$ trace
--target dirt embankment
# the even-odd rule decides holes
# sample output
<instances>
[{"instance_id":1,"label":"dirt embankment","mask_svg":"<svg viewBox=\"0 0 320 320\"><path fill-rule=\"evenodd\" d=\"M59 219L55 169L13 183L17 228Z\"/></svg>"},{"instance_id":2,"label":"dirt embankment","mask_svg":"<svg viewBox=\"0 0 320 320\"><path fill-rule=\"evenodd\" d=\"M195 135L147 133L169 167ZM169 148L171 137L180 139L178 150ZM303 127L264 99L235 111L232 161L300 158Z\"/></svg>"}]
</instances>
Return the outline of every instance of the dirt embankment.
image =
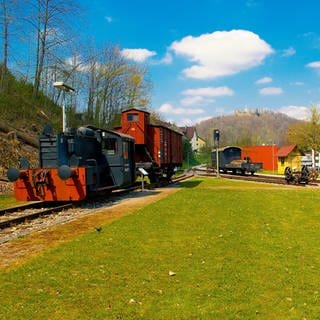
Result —
<instances>
[{"instance_id":1,"label":"dirt embankment","mask_svg":"<svg viewBox=\"0 0 320 320\"><path fill-rule=\"evenodd\" d=\"M4 126L0 124L0 148L1 152L0 159L0 180L2 187L7 176L6 175L7 169L10 167L19 167L19 160L23 157L27 158L29 162L31 167L36 167L38 164L38 153L36 145L37 145L37 134L35 133L19 130L14 129L8 126ZM1 193L1 187L0 190Z\"/></svg>"}]
</instances>

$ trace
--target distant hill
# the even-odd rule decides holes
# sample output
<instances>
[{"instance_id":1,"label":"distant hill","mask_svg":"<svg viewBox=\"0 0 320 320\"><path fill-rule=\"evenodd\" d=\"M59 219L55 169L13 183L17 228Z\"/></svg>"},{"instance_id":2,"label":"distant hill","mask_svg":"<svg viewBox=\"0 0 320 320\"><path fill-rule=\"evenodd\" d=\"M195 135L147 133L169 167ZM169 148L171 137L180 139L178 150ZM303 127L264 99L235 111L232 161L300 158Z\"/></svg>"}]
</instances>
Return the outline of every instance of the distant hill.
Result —
<instances>
[{"instance_id":1,"label":"distant hill","mask_svg":"<svg viewBox=\"0 0 320 320\"><path fill-rule=\"evenodd\" d=\"M249 145L276 144L281 146L287 144L287 135L288 127L299 120L291 118L283 114L270 111L257 112L256 110L252 111L248 111L236 112L232 115L221 116L212 118L201 122L196 126L199 136L212 145L213 129L220 129L220 146L234 145L238 146Z\"/></svg>"}]
</instances>

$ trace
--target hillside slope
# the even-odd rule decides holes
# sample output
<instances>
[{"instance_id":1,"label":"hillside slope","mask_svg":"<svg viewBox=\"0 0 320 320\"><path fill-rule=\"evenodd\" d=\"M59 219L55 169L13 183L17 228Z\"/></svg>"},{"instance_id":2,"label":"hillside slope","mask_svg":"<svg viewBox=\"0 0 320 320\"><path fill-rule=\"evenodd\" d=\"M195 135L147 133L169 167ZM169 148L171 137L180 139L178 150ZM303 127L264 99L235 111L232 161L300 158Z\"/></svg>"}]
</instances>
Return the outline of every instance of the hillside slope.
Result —
<instances>
[{"instance_id":1,"label":"hillside slope","mask_svg":"<svg viewBox=\"0 0 320 320\"><path fill-rule=\"evenodd\" d=\"M22 157L27 157L32 165L35 166L38 164L38 158L36 146L38 140L38 136L45 124L51 122L57 129L61 120L61 108L53 102L47 97L41 93L34 99L32 96L32 85L23 80L16 79L12 73L8 70L6 74L5 85L1 90L0 95L0 148L1 152L0 163L0 177L4 175L7 168L11 166L18 166L18 160Z\"/></svg>"},{"instance_id":2,"label":"hillside slope","mask_svg":"<svg viewBox=\"0 0 320 320\"><path fill-rule=\"evenodd\" d=\"M201 122L196 126L199 136L206 140L212 145L212 137L214 129L220 129L220 146L231 145L253 145L272 144L283 145L287 143L287 135L288 127L299 120L291 118L281 113L277 113L269 111L267 111L260 113L252 112L216 117Z\"/></svg>"}]
</instances>

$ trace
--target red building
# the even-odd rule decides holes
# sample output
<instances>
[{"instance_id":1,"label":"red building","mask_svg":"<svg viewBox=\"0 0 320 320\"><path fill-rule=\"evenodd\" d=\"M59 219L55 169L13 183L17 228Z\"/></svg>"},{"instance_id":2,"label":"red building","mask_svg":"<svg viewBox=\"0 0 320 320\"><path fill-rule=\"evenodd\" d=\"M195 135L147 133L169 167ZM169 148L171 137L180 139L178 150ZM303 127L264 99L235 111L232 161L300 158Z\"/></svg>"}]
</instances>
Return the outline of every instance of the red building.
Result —
<instances>
[{"instance_id":1,"label":"red building","mask_svg":"<svg viewBox=\"0 0 320 320\"><path fill-rule=\"evenodd\" d=\"M261 146L250 146L242 147L242 158L249 157L252 161L253 162L262 162L264 170L268 170L277 171L278 167L278 157L277 159L278 151L278 146L274 145L263 145Z\"/></svg>"}]
</instances>

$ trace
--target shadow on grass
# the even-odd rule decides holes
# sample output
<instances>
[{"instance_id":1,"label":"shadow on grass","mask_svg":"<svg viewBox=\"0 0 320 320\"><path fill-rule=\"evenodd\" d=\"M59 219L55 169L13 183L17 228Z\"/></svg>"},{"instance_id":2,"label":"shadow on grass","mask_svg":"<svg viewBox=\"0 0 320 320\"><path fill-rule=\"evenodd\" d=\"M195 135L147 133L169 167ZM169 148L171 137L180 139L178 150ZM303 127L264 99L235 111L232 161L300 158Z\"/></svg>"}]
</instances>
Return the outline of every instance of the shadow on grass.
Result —
<instances>
[{"instance_id":1,"label":"shadow on grass","mask_svg":"<svg viewBox=\"0 0 320 320\"><path fill-rule=\"evenodd\" d=\"M202 181L196 180L198 181L187 181L181 182L181 185L180 183L179 187L184 188L194 188L198 186Z\"/></svg>"}]
</instances>

